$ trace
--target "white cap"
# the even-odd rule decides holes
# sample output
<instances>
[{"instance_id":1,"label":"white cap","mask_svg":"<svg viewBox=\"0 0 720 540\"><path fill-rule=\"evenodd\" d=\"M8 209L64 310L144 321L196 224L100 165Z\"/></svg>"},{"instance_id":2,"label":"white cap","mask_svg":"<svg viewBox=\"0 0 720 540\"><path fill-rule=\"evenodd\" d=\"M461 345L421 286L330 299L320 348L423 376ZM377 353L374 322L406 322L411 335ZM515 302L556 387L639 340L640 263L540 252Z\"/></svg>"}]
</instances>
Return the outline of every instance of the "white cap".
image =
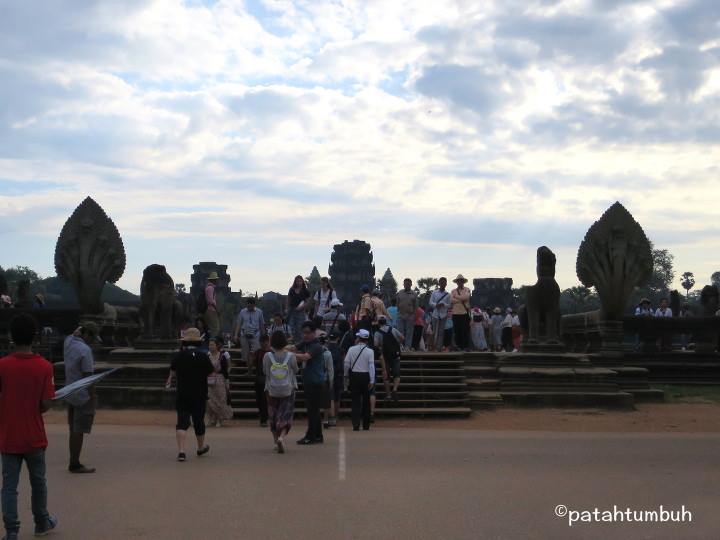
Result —
<instances>
[{"instance_id":1,"label":"white cap","mask_svg":"<svg viewBox=\"0 0 720 540\"><path fill-rule=\"evenodd\" d=\"M331 300L330 307L343 307L343 305L340 301L339 299L335 298Z\"/></svg>"},{"instance_id":2,"label":"white cap","mask_svg":"<svg viewBox=\"0 0 720 540\"><path fill-rule=\"evenodd\" d=\"M369 331L365 329L361 329L357 332L356 336L362 339L369 339L370 335Z\"/></svg>"}]
</instances>

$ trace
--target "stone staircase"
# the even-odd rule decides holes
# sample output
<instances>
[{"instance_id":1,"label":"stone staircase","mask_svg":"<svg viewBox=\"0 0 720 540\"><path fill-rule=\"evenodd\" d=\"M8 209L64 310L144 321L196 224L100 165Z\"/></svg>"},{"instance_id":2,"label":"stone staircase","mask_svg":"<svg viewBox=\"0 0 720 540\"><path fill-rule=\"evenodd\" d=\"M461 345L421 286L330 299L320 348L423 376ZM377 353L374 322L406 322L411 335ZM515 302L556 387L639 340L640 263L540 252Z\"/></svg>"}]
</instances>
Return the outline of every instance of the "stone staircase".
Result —
<instances>
[{"instance_id":1,"label":"stone staircase","mask_svg":"<svg viewBox=\"0 0 720 540\"><path fill-rule=\"evenodd\" d=\"M472 411L469 404L468 393L462 359L451 355L409 354L404 355L401 363L402 369L398 403L385 402L385 391L381 373L378 365L377 398L376 416L468 416ZM231 392L233 407L236 417L257 417L252 377L248 376L246 367L240 363L236 363L231 373ZM305 411L305 403L302 388L302 376L298 379L300 387L296 400L296 412L302 415ZM341 413L349 415L350 407L349 395L346 391L343 395Z\"/></svg>"}]
</instances>

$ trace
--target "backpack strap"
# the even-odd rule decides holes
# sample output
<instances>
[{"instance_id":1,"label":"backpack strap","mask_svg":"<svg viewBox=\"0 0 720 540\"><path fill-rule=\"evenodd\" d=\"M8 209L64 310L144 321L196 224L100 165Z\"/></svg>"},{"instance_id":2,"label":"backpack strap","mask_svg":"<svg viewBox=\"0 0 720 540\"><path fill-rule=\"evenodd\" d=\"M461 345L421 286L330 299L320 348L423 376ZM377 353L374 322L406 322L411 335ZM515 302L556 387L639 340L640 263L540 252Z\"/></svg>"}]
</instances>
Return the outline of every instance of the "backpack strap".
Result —
<instances>
[{"instance_id":1,"label":"backpack strap","mask_svg":"<svg viewBox=\"0 0 720 540\"><path fill-rule=\"evenodd\" d=\"M364 351L364 350L368 348L368 347L366 344L360 351L356 357L350 368L350 372L352 372L354 368L360 357Z\"/></svg>"}]
</instances>

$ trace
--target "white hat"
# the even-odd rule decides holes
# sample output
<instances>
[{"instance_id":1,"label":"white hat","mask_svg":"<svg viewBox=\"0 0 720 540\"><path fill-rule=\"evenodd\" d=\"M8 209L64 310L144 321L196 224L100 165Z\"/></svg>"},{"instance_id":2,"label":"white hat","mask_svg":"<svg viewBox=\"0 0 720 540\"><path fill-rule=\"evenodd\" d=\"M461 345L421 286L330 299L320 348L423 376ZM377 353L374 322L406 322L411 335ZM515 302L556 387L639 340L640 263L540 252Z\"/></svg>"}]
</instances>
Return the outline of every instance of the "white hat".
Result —
<instances>
[{"instance_id":1,"label":"white hat","mask_svg":"<svg viewBox=\"0 0 720 540\"><path fill-rule=\"evenodd\" d=\"M331 300L330 307L343 307L343 305L340 301L339 299L335 298Z\"/></svg>"},{"instance_id":2,"label":"white hat","mask_svg":"<svg viewBox=\"0 0 720 540\"><path fill-rule=\"evenodd\" d=\"M361 339L368 339L370 338L370 334L368 330L364 329L360 329L357 333L356 336L360 338Z\"/></svg>"},{"instance_id":3,"label":"white hat","mask_svg":"<svg viewBox=\"0 0 720 540\"><path fill-rule=\"evenodd\" d=\"M510 307L509 306L506 310L507 313L512 313L513 311L514 310Z\"/></svg>"}]
</instances>

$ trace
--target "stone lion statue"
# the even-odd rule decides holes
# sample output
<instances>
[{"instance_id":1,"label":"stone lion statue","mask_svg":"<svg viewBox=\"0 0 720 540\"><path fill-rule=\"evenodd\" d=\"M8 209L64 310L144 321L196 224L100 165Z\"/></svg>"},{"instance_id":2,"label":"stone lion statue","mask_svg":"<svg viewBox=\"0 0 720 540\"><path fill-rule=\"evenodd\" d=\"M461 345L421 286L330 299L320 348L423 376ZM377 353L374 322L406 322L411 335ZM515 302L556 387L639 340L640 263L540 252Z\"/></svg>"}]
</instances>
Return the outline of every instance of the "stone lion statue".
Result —
<instances>
[{"instance_id":1,"label":"stone lion statue","mask_svg":"<svg viewBox=\"0 0 720 540\"><path fill-rule=\"evenodd\" d=\"M560 296L560 289L555 279L556 256L548 247L543 246L537 249L537 273L538 279L535 285L528 287L525 309L527 340L528 344L546 343L553 344L559 344L559 334L560 312L559 306Z\"/></svg>"},{"instance_id":2,"label":"stone lion statue","mask_svg":"<svg viewBox=\"0 0 720 540\"><path fill-rule=\"evenodd\" d=\"M142 328L142 336L146 338L165 339L173 339L177 337L182 307L177 299L174 282L167 272L165 266L157 264L149 265L144 271L141 286L141 299L140 312Z\"/></svg>"}]
</instances>

